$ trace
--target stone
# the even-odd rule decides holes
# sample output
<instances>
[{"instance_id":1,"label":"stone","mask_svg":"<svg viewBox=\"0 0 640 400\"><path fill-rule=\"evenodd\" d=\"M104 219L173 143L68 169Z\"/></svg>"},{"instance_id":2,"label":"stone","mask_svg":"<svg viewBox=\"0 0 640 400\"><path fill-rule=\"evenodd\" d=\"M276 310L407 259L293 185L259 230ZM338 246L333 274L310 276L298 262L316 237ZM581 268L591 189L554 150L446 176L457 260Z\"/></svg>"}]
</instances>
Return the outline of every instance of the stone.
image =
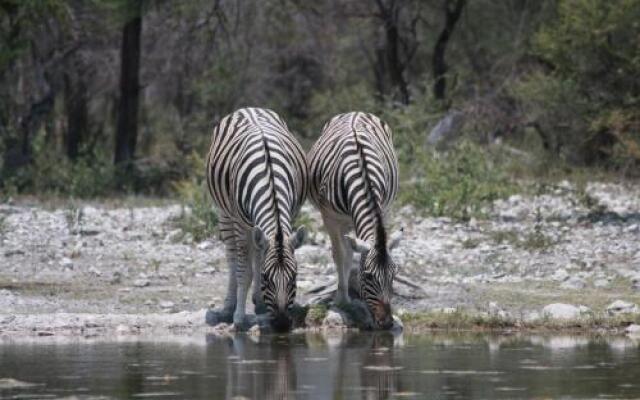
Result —
<instances>
[{"instance_id":1,"label":"stone","mask_svg":"<svg viewBox=\"0 0 640 400\"><path fill-rule=\"evenodd\" d=\"M636 324L630 324L625 330L626 333L640 334L640 325Z\"/></svg>"},{"instance_id":2,"label":"stone","mask_svg":"<svg viewBox=\"0 0 640 400\"><path fill-rule=\"evenodd\" d=\"M636 304L628 302L621 300L616 300L607 306L606 310L609 315L614 315L631 313L635 314L640 312L640 310Z\"/></svg>"},{"instance_id":3,"label":"stone","mask_svg":"<svg viewBox=\"0 0 640 400\"><path fill-rule=\"evenodd\" d=\"M210 240L205 240L197 245L198 250L207 250L213 248L214 246L213 242L209 241Z\"/></svg>"},{"instance_id":4,"label":"stone","mask_svg":"<svg viewBox=\"0 0 640 400\"><path fill-rule=\"evenodd\" d=\"M325 328L346 328L347 324L343 314L338 312L334 310L328 310L326 315L321 325Z\"/></svg>"},{"instance_id":5,"label":"stone","mask_svg":"<svg viewBox=\"0 0 640 400\"><path fill-rule=\"evenodd\" d=\"M569 273L563 268L559 268L561 269L556 270L552 276L551 279L555 281L562 282L566 280L570 277Z\"/></svg>"},{"instance_id":6,"label":"stone","mask_svg":"<svg viewBox=\"0 0 640 400\"><path fill-rule=\"evenodd\" d=\"M610 282L609 280L604 278L599 278L601 279L596 279L594 282L594 287L597 288L606 288L610 286Z\"/></svg>"},{"instance_id":7,"label":"stone","mask_svg":"<svg viewBox=\"0 0 640 400\"><path fill-rule=\"evenodd\" d=\"M159 304L160 307L164 309L169 309L174 307L176 305L171 301L161 301Z\"/></svg>"},{"instance_id":8,"label":"stone","mask_svg":"<svg viewBox=\"0 0 640 400\"><path fill-rule=\"evenodd\" d=\"M142 279L138 279L134 280L133 285L135 287L142 288L150 285L150 281L149 280L145 278L140 278Z\"/></svg>"},{"instance_id":9,"label":"stone","mask_svg":"<svg viewBox=\"0 0 640 400\"><path fill-rule=\"evenodd\" d=\"M165 240L165 241L170 243L174 243L178 241L183 237L183 233L181 229L176 229L171 231L166 235Z\"/></svg>"},{"instance_id":10,"label":"stone","mask_svg":"<svg viewBox=\"0 0 640 400\"><path fill-rule=\"evenodd\" d=\"M586 307L583 308L568 304L560 303L555 303L547 305L543 308L542 312L543 316L554 319L565 319L567 320L579 318L585 312L591 311Z\"/></svg>"},{"instance_id":11,"label":"stone","mask_svg":"<svg viewBox=\"0 0 640 400\"><path fill-rule=\"evenodd\" d=\"M566 289L574 290L583 289L586 287L586 283L583 279L576 277L571 277L560 285L561 288Z\"/></svg>"},{"instance_id":12,"label":"stone","mask_svg":"<svg viewBox=\"0 0 640 400\"><path fill-rule=\"evenodd\" d=\"M116 328L116 334L121 335L126 335L131 333L131 329L127 326L123 324L119 324Z\"/></svg>"},{"instance_id":13,"label":"stone","mask_svg":"<svg viewBox=\"0 0 640 400\"><path fill-rule=\"evenodd\" d=\"M403 331L404 329L404 325L402 321L398 316L394 315L393 316L393 325L390 329L391 332L395 333L399 333Z\"/></svg>"},{"instance_id":14,"label":"stone","mask_svg":"<svg viewBox=\"0 0 640 400\"><path fill-rule=\"evenodd\" d=\"M73 269L74 265L72 260L71 259L67 257L63 257L60 261L60 265L64 268L67 269Z\"/></svg>"}]
</instances>

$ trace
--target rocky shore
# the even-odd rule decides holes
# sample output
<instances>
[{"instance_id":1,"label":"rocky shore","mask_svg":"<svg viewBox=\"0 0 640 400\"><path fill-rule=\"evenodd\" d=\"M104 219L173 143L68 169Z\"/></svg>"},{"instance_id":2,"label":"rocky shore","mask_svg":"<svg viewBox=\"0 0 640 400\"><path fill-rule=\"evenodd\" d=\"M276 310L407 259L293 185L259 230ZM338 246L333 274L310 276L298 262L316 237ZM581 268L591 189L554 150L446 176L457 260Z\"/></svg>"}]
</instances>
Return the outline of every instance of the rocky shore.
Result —
<instances>
[{"instance_id":1,"label":"rocky shore","mask_svg":"<svg viewBox=\"0 0 640 400\"><path fill-rule=\"evenodd\" d=\"M390 225L405 227L405 238L393 254L401 270L395 285L394 312L407 321L419 321L418 315L428 315L433 326L453 315L471 316L473 321L509 321L512 326L543 326L551 321L585 321L585 325L603 326L604 321L616 321L622 329L640 319L640 188L628 185L593 183L580 190L565 182L538 194L518 195L494 203L484 217L461 222L445 218L424 217L411 206L399 206L390 214ZM56 206L22 200L0 205L0 335L97 335L109 332L133 333L157 329L190 331L204 329L206 309L222 304L227 276L223 247L216 237L198 243L175 226L174 220L187 211L179 205L140 206L139 201L129 206L92 203ZM328 238L323 231L318 213L307 203L301 219L311 230L310 240L297 251L299 263L298 283L299 303L315 303L320 296L309 291L324 285L326 297L335 281ZM316 317L316 325L344 326L346 318L337 318L331 309Z\"/></svg>"}]
</instances>

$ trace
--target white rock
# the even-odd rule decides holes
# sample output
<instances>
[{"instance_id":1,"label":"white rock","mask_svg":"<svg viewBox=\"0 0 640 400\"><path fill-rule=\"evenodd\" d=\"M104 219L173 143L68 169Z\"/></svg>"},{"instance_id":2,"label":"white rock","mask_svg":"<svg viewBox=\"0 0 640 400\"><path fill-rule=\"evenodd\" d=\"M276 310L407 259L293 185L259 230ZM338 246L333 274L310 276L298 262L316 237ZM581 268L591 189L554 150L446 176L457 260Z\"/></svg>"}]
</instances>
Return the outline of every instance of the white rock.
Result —
<instances>
[{"instance_id":1,"label":"white rock","mask_svg":"<svg viewBox=\"0 0 640 400\"><path fill-rule=\"evenodd\" d=\"M606 288L610 286L610 283L608 279L600 278L602 279L596 279L594 282L594 287L597 288Z\"/></svg>"},{"instance_id":2,"label":"white rock","mask_svg":"<svg viewBox=\"0 0 640 400\"><path fill-rule=\"evenodd\" d=\"M346 327L346 322L342 314L337 312L333 310L329 310L326 315L322 323L322 326L328 328L339 328Z\"/></svg>"},{"instance_id":3,"label":"white rock","mask_svg":"<svg viewBox=\"0 0 640 400\"><path fill-rule=\"evenodd\" d=\"M636 324L631 324L633 325L629 325L625 330L627 333L640 334L640 325Z\"/></svg>"},{"instance_id":4,"label":"white rock","mask_svg":"<svg viewBox=\"0 0 640 400\"><path fill-rule=\"evenodd\" d=\"M149 280L145 278L140 278L142 279L138 279L134 280L133 285L133 286L138 287L145 287L150 285L150 281Z\"/></svg>"},{"instance_id":5,"label":"white rock","mask_svg":"<svg viewBox=\"0 0 640 400\"><path fill-rule=\"evenodd\" d=\"M119 324L116 328L116 333L119 335L126 335L131 333L131 329L127 326L123 324Z\"/></svg>"},{"instance_id":6,"label":"white rock","mask_svg":"<svg viewBox=\"0 0 640 400\"><path fill-rule=\"evenodd\" d=\"M159 304L161 308L166 309L173 308L175 304L171 301L161 301Z\"/></svg>"},{"instance_id":7,"label":"white rock","mask_svg":"<svg viewBox=\"0 0 640 400\"><path fill-rule=\"evenodd\" d=\"M614 315L628 313L640 313L640 310L636 304L628 302L621 300L617 300L607 306L606 310L609 315Z\"/></svg>"},{"instance_id":8,"label":"white rock","mask_svg":"<svg viewBox=\"0 0 640 400\"><path fill-rule=\"evenodd\" d=\"M548 305L543 308L542 312L543 316L554 319L575 319L580 317L584 313L590 311L586 306L578 307L568 304L558 303L554 303Z\"/></svg>"},{"instance_id":9,"label":"white rock","mask_svg":"<svg viewBox=\"0 0 640 400\"><path fill-rule=\"evenodd\" d=\"M560 284L560 288L573 290L582 289L586 287L586 284L584 280L580 278L576 277L572 277Z\"/></svg>"},{"instance_id":10,"label":"white rock","mask_svg":"<svg viewBox=\"0 0 640 400\"><path fill-rule=\"evenodd\" d=\"M394 315L393 316L393 325L390 330L393 332L397 332L398 333L403 331L404 327L404 325L402 321L398 316Z\"/></svg>"},{"instance_id":11,"label":"white rock","mask_svg":"<svg viewBox=\"0 0 640 400\"><path fill-rule=\"evenodd\" d=\"M181 229L176 229L171 231L166 235L165 240L167 242L174 243L178 241L183 235L183 233Z\"/></svg>"},{"instance_id":12,"label":"white rock","mask_svg":"<svg viewBox=\"0 0 640 400\"><path fill-rule=\"evenodd\" d=\"M556 270L552 276L551 278L552 280L562 282L568 279L570 275L569 274L564 268L559 268L561 269Z\"/></svg>"},{"instance_id":13,"label":"white rock","mask_svg":"<svg viewBox=\"0 0 640 400\"><path fill-rule=\"evenodd\" d=\"M213 248L214 246L213 242L209 241L210 240L205 240L197 245L197 248L200 250L207 250Z\"/></svg>"},{"instance_id":14,"label":"white rock","mask_svg":"<svg viewBox=\"0 0 640 400\"><path fill-rule=\"evenodd\" d=\"M73 269L74 263L73 265L73 261L69 258L67 257L63 257L60 261L60 265L64 268Z\"/></svg>"}]
</instances>

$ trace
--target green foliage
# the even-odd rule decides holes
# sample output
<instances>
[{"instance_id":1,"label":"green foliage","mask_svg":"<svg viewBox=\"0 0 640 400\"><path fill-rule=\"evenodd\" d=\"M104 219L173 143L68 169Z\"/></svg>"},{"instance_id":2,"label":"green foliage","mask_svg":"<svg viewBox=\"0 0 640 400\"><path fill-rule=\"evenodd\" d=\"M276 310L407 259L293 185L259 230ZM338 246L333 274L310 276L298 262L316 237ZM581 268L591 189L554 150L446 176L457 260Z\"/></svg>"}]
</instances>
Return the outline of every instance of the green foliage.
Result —
<instances>
[{"instance_id":1,"label":"green foliage","mask_svg":"<svg viewBox=\"0 0 640 400\"><path fill-rule=\"evenodd\" d=\"M33 162L27 167L19 170L13 174L4 176L3 189L10 193L16 194L20 192L27 191L41 194L62 195L83 198L93 198L110 194L114 189L114 169L106 153L97 152L83 154L74 163L61 154L52 150L52 146L46 142L44 135L39 135L33 141Z\"/></svg>"},{"instance_id":2,"label":"green foliage","mask_svg":"<svg viewBox=\"0 0 640 400\"><path fill-rule=\"evenodd\" d=\"M190 179L183 180L174 184L174 189L181 200L183 206L183 210L181 214L173 223L186 234L190 234L194 240L199 241L205 240L214 234L218 219L213 207L206 183L205 170L205 162L203 158L194 152L187 160L192 172Z\"/></svg>"},{"instance_id":3,"label":"green foliage","mask_svg":"<svg viewBox=\"0 0 640 400\"><path fill-rule=\"evenodd\" d=\"M446 216L462 220L482 216L494 200L507 197L518 190L518 186L510 180L505 171L491 159L490 154L471 142L463 142L443 154L426 151L422 152L416 151L413 157L414 161L410 164L404 164L402 170L403 175L411 178L402 182L399 195L400 202L411 204L424 211L427 215L438 216Z\"/></svg>"},{"instance_id":4,"label":"green foliage","mask_svg":"<svg viewBox=\"0 0 640 400\"><path fill-rule=\"evenodd\" d=\"M321 325L328 311L326 304L314 304L309 307L306 314L305 321L305 325L309 327L317 326Z\"/></svg>"},{"instance_id":5,"label":"green foliage","mask_svg":"<svg viewBox=\"0 0 640 400\"><path fill-rule=\"evenodd\" d=\"M622 166L640 162L640 84L637 78L640 74L640 2L633 0L610 2L594 0L563 0L558 3L557 16L542 27L534 38L534 52L551 68L531 73L514 86L514 94L519 98L531 120L536 120L549 135L553 136L554 151L562 152L572 161L580 161L592 164L602 162Z\"/></svg>"}]
</instances>

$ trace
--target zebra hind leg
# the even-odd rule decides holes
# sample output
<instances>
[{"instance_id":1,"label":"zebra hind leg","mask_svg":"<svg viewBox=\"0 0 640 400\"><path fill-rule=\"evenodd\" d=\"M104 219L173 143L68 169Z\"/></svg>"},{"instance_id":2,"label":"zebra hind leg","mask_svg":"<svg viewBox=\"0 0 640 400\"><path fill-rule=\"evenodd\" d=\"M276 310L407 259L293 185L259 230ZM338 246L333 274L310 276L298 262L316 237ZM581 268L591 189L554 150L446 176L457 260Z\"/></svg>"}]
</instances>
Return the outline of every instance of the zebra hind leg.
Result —
<instances>
[{"instance_id":1,"label":"zebra hind leg","mask_svg":"<svg viewBox=\"0 0 640 400\"><path fill-rule=\"evenodd\" d=\"M332 254L338 277L338 285L334 300L334 304L350 304L349 289L349 277L353 255L351 248L344 237L348 230L343 226L335 221L323 218L325 226L329 234L332 246Z\"/></svg>"},{"instance_id":2,"label":"zebra hind leg","mask_svg":"<svg viewBox=\"0 0 640 400\"><path fill-rule=\"evenodd\" d=\"M220 212L219 219L219 232L220 238L224 244L229 274L227 290L224 302L223 309L219 311L212 310L208 310L206 316L206 323L214 326L220 323L232 323L236 305L237 287L236 272L237 262L236 255L235 234L231 220L224 214Z\"/></svg>"},{"instance_id":3,"label":"zebra hind leg","mask_svg":"<svg viewBox=\"0 0 640 400\"><path fill-rule=\"evenodd\" d=\"M237 288L236 297L236 305L233 317L233 322L237 330L246 330L249 326L249 322L246 316L246 300L249 288L251 284L253 272L251 265L248 265L249 259L249 253L248 248L249 240L249 233L242 229L240 226L236 225L235 229L236 235L236 252L237 256L236 273Z\"/></svg>"}]
</instances>

